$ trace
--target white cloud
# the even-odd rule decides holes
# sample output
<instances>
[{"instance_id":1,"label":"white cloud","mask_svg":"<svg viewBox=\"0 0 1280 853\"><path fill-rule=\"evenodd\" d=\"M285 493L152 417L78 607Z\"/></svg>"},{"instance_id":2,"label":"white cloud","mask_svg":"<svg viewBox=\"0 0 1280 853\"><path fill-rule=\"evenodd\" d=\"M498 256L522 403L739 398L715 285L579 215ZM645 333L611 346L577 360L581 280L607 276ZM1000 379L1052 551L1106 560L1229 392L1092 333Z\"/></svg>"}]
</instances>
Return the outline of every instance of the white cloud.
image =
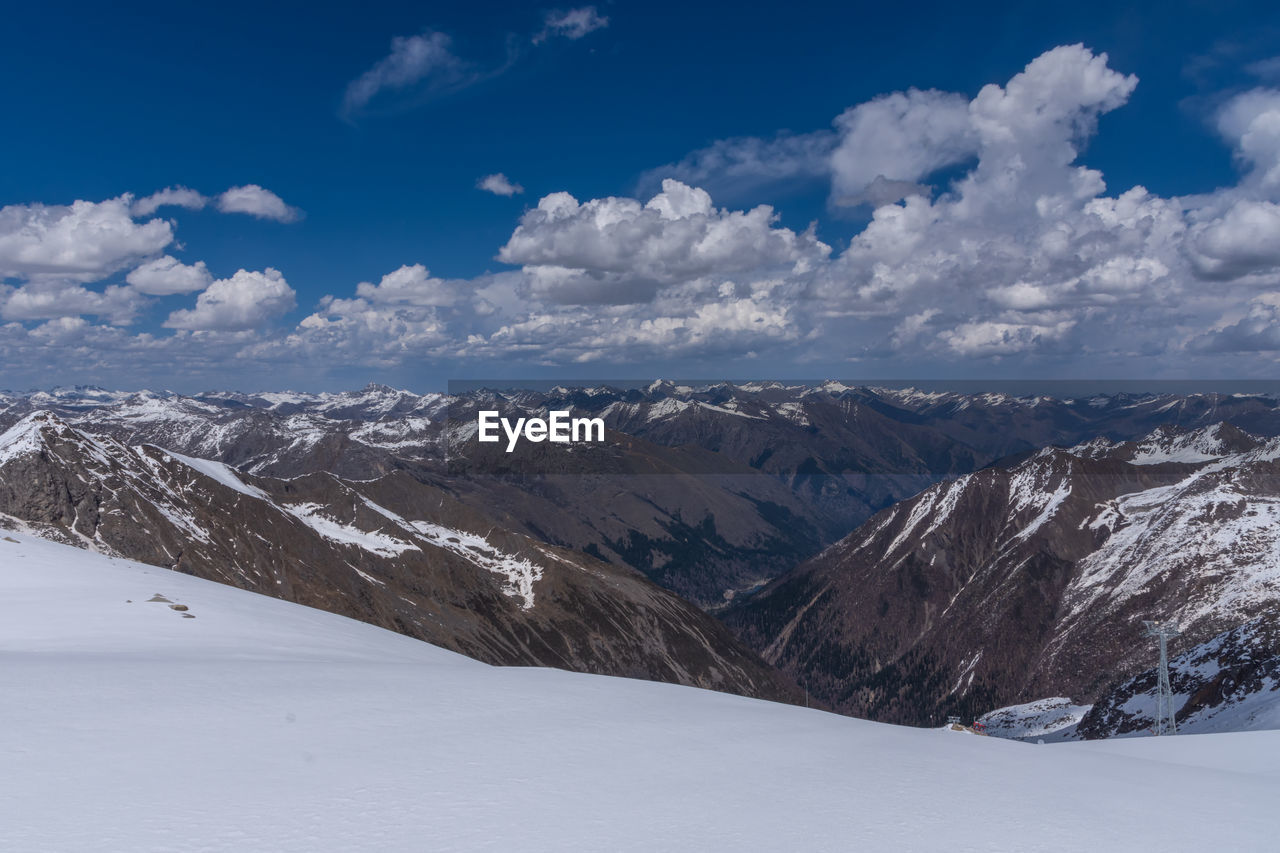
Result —
<instances>
[{"instance_id":1,"label":"white cloud","mask_svg":"<svg viewBox=\"0 0 1280 853\"><path fill-rule=\"evenodd\" d=\"M36 280L15 288L0 288L0 315L9 320L34 320L77 317L81 315L92 315L102 317L116 325L128 324L134 320L143 303L142 296L131 288L112 285L101 292L93 291L73 282L56 280Z\"/></svg>"},{"instance_id":2,"label":"white cloud","mask_svg":"<svg viewBox=\"0 0 1280 853\"><path fill-rule=\"evenodd\" d=\"M64 345L75 345L80 343L86 332L92 325L81 316L63 316L55 319L51 319L31 329L30 336L41 341L45 344Z\"/></svg>"},{"instance_id":3,"label":"white cloud","mask_svg":"<svg viewBox=\"0 0 1280 853\"><path fill-rule=\"evenodd\" d=\"M533 44L538 44L554 37L562 37L572 40L577 40L594 31L607 27L609 23L608 17L599 15L594 5L566 10L556 10L545 13L543 28L531 38Z\"/></svg>"},{"instance_id":4,"label":"white cloud","mask_svg":"<svg viewBox=\"0 0 1280 853\"><path fill-rule=\"evenodd\" d=\"M1012 355L1044 348L1048 344L1062 340L1075 324L1073 320L1063 320L1053 325L1021 324L988 321L963 323L941 334L941 339L950 350L963 357Z\"/></svg>"},{"instance_id":5,"label":"white cloud","mask_svg":"<svg viewBox=\"0 0 1280 853\"><path fill-rule=\"evenodd\" d=\"M378 285L362 281L357 287L357 297L379 305L446 306L456 301L457 296L452 285L444 280L431 277L426 267L420 264L402 266L396 270L383 276Z\"/></svg>"},{"instance_id":6,"label":"white cloud","mask_svg":"<svg viewBox=\"0 0 1280 853\"><path fill-rule=\"evenodd\" d=\"M715 209L707 192L667 179L662 191L643 204L633 199L612 197L580 203L566 192L546 195L535 209L528 211L498 256L501 262L524 265L532 292L538 297L573 303L648 301L659 288L713 274L802 272L825 259L831 250L809 231L800 234L777 225L773 208L763 205L745 212Z\"/></svg>"},{"instance_id":7,"label":"white cloud","mask_svg":"<svg viewBox=\"0 0 1280 853\"><path fill-rule=\"evenodd\" d=\"M175 206L193 210L203 209L208 204L209 199L197 191L181 186L174 186L163 189L145 197L135 200L131 207L131 214L135 217L141 217L152 216L161 206Z\"/></svg>"},{"instance_id":8,"label":"white cloud","mask_svg":"<svg viewBox=\"0 0 1280 853\"><path fill-rule=\"evenodd\" d=\"M284 223L295 222L303 216L299 209L287 205L278 195L256 184L250 184L230 188L217 197L216 203L218 210L224 213L244 213L258 218L273 220Z\"/></svg>"},{"instance_id":9,"label":"white cloud","mask_svg":"<svg viewBox=\"0 0 1280 853\"><path fill-rule=\"evenodd\" d=\"M1222 135L1233 145L1238 160L1251 170L1249 180L1269 189L1280 188L1280 89L1256 89L1241 94L1229 100L1218 113L1217 126Z\"/></svg>"},{"instance_id":10,"label":"white cloud","mask_svg":"<svg viewBox=\"0 0 1280 853\"><path fill-rule=\"evenodd\" d=\"M1124 105L1138 82L1079 45L1044 52L1005 84L985 86L974 96L919 90L878 98L840 113L833 131L762 141L727 140L681 162L711 180L811 174L825 161L833 201L854 198L872 207L870 221L837 253L810 230L785 229L771 207L717 207L704 187L668 178L650 197L577 199L567 193L549 193L522 216L497 257L516 269L468 280L436 279L420 264L406 265L326 299L291 331L275 335L255 328L293 306L293 291L273 269L212 283L191 308L169 317L176 334L156 339L78 320L77 312L122 320L144 299L136 284L96 294L68 280L41 279L0 293L3 317L22 320L0 327L0 343L12 363L37 365L56 340L134 360L139 352L178 363L297 364L312 370L353 366L455 365L502 361L532 365L684 363L722 365L735 358L767 357L773 365L873 363L880 374L947 370L1078 373L1107 366L1135 376L1144 372L1270 375L1280 340L1280 187L1274 184L1273 92L1259 89L1232 97L1212 119L1230 143L1243 172L1237 185L1195 196L1161 197L1140 186L1109 189L1101 173L1080 160L1103 115ZM195 278L197 271L162 258L143 266ZM161 246L130 257L134 265L155 257L173 236L165 230Z\"/></svg>"},{"instance_id":11,"label":"white cloud","mask_svg":"<svg viewBox=\"0 0 1280 853\"><path fill-rule=\"evenodd\" d=\"M241 269L230 278L217 280L199 295L194 309L184 309L172 312L164 325L170 328L194 331L215 330L240 330L256 328L295 307L295 293L278 270L268 267L262 272Z\"/></svg>"},{"instance_id":12,"label":"white cloud","mask_svg":"<svg viewBox=\"0 0 1280 853\"><path fill-rule=\"evenodd\" d=\"M151 295L169 295L187 293L203 290L210 285L213 279L204 262L200 260L191 265L185 265L171 256L166 255L140 265L127 275L126 280L134 289L141 293Z\"/></svg>"},{"instance_id":13,"label":"white cloud","mask_svg":"<svg viewBox=\"0 0 1280 853\"><path fill-rule=\"evenodd\" d=\"M1234 279L1252 273L1280 267L1280 205L1266 201L1254 201L1245 199L1230 205L1223 215L1193 228L1187 242L1192 261L1198 273L1208 279Z\"/></svg>"},{"instance_id":14,"label":"white cloud","mask_svg":"<svg viewBox=\"0 0 1280 853\"><path fill-rule=\"evenodd\" d=\"M136 218L150 216L163 206L174 206L192 210L200 210L212 202L222 213L241 213L282 222L292 222L301 218L301 211L286 204L278 195L256 184L250 184L231 188L212 199L195 190L181 186L168 187L133 202L130 208L131 215Z\"/></svg>"},{"instance_id":15,"label":"white cloud","mask_svg":"<svg viewBox=\"0 0 1280 853\"><path fill-rule=\"evenodd\" d=\"M968 99L959 94L913 90L883 96L845 111L835 121L840 139L830 158L833 200L839 204L890 203L918 191L917 183L939 169L958 163L977 155L978 139L971 120Z\"/></svg>"},{"instance_id":16,"label":"white cloud","mask_svg":"<svg viewBox=\"0 0 1280 853\"><path fill-rule=\"evenodd\" d=\"M501 196L510 197L524 192L524 187L509 180L504 173L494 173L481 178L477 183L477 188Z\"/></svg>"},{"instance_id":17,"label":"white cloud","mask_svg":"<svg viewBox=\"0 0 1280 853\"><path fill-rule=\"evenodd\" d=\"M1068 341L1080 349L1095 346L1092 335L1109 335L1118 305L1162 306L1191 278L1179 247L1186 229L1180 205L1135 188L1119 196L1107 198L1101 174L1076 163L1082 142L1095 131L1098 116L1125 103L1137 79L1108 69L1105 58L1077 45L1049 50L1003 86L987 85L971 100L939 92L911 92L879 99L845 112L837 122L843 135L833 163L833 192L864 200L878 178L910 185L945 167L966 164L964 173L936 198L913 192L900 204L879 204L870 223L831 266L813 293L827 316L892 320L894 327L881 333L899 358L931 351L977 358L1025 353L1061 353Z\"/></svg>"},{"instance_id":18,"label":"white cloud","mask_svg":"<svg viewBox=\"0 0 1280 853\"><path fill-rule=\"evenodd\" d=\"M503 326L486 338L471 338L463 351L474 356L504 359L530 357L541 364L572 364L594 362L626 363L653 358L740 356L758 349L795 341L800 334L787 307L765 298L729 298L691 306L672 305L673 311L660 310L652 314L573 311L535 314L520 321Z\"/></svg>"},{"instance_id":19,"label":"white cloud","mask_svg":"<svg viewBox=\"0 0 1280 853\"><path fill-rule=\"evenodd\" d=\"M101 202L77 201L68 206L35 204L0 207L0 278L56 277L68 281L87 282L96 281L168 246L175 239L170 223L156 218L139 224L131 216L132 196L124 195Z\"/></svg>"},{"instance_id":20,"label":"white cloud","mask_svg":"<svg viewBox=\"0 0 1280 853\"><path fill-rule=\"evenodd\" d=\"M1234 322L1224 323L1197 336L1191 343L1191 349L1196 352L1215 353L1274 352L1280 349L1280 293L1267 293L1255 297L1250 303L1244 316Z\"/></svg>"},{"instance_id":21,"label":"white cloud","mask_svg":"<svg viewBox=\"0 0 1280 853\"><path fill-rule=\"evenodd\" d=\"M404 90L423 84L443 85L456 83L464 71L464 66L451 50L451 41L448 35L438 32L428 32L421 35L392 38L390 53L348 85L344 95L341 113L349 119L364 109L381 93L388 90Z\"/></svg>"}]
</instances>

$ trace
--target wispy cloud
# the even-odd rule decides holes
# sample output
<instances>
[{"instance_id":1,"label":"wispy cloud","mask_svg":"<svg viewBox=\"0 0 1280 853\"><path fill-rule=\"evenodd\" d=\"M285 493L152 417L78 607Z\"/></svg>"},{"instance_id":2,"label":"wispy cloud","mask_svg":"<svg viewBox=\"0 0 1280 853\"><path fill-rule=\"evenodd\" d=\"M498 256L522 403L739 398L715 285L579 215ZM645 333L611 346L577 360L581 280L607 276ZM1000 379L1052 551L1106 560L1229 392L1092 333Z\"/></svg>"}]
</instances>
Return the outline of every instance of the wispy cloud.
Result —
<instances>
[{"instance_id":1,"label":"wispy cloud","mask_svg":"<svg viewBox=\"0 0 1280 853\"><path fill-rule=\"evenodd\" d=\"M599 15L594 5L566 10L553 10L545 13L543 28L531 38L531 42L536 45L555 37L561 37L573 40L577 40L594 31L607 27L609 23L608 17Z\"/></svg>"},{"instance_id":2,"label":"wispy cloud","mask_svg":"<svg viewBox=\"0 0 1280 853\"><path fill-rule=\"evenodd\" d=\"M453 51L452 40L446 33L429 30L420 35L393 37L389 54L347 85L339 112L340 117L349 123L384 100L403 108L407 105L420 103L423 99L456 91L502 74L518 63L530 45L537 46L556 38L576 40L608 26L609 18L599 15L594 6L545 12L542 28L530 36L508 38L505 62L488 68L457 56Z\"/></svg>"},{"instance_id":3,"label":"wispy cloud","mask_svg":"<svg viewBox=\"0 0 1280 853\"><path fill-rule=\"evenodd\" d=\"M749 191L826 178L830 172L830 158L838 140L837 134L829 129L802 134L781 133L771 138L737 137L717 141L706 147L692 152L679 161L646 171L636 183L640 193L657 192L664 179L671 178L709 190L719 198L735 198Z\"/></svg>"},{"instance_id":4,"label":"wispy cloud","mask_svg":"<svg viewBox=\"0 0 1280 853\"><path fill-rule=\"evenodd\" d=\"M381 92L403 90L424 86L436 90L457 86L471 76L462 61L452 53L450 37L445 33L429 31L421 35L392 38L390 53L348 85L344 94L341 112L344 118L351 119L370 104Z\"/></svg>"}]
</instances>

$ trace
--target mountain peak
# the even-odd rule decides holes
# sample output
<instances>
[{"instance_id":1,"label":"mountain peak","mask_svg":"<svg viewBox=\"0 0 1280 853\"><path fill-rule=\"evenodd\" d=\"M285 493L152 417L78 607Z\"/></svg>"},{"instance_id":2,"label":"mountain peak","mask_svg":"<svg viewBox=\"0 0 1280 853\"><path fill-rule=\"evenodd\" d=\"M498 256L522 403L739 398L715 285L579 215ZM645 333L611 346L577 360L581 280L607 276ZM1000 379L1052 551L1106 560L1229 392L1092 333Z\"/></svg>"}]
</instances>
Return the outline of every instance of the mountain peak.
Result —
<instances>
[{"instance_id":1,"label":"mountain peak","mask_svg":"<svg viewBox=\"0 0 1280 853\"><path fill-rule=\"evenodd\" d=\"M0 465L20 457L37 453L46 447L48 442L48 432L61 436L75 431L55 414L47 410L38 410L28 414L0 435Z\"/></svg>"},{"instance_id":2,"label":"mountain peak","mask_svg":"<svg viewBox=\"0 0 1280 853\"><path fill-rule=\"evenodd\" d=\"M364 394L376 393L381 394L397 394L404 393L400 390L388 385L371 381L362 388L359 393Z\"/></svg>"},{"instance_id":3,"label":"mountain peak","mask_svg":"<svg viewBox=\"0 0 1280 853\"><path fill-rule=\"evenodd\" d=\"M1198 464L1213 462L1226 457L1259 449L1267 443L1265 439L1242 430L1227 422L1219 422L1192 430L1176 424L1159 425L1143 438L1127 442L1112 442L1103 436L1068 449L1073 455L1095 459L1110 458L1128 462L1135 465L1153 465L1169 463Z\"/></svg>"}]
</instances>

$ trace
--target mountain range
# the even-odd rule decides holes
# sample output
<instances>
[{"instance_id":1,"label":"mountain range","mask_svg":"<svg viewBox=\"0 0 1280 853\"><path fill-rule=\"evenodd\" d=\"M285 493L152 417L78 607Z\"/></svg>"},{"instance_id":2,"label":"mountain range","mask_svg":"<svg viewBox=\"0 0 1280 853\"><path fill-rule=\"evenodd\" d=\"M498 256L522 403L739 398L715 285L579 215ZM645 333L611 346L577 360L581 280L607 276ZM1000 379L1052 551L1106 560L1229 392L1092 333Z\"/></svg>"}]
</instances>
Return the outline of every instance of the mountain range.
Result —
<instances>
[{"instance_id":1,"label":"mountain range","mask_svg":"<svg viewBox=\"0 0 1280 853\"><path fill-rule=\"evenodd\" d=\"M503 516L505 523L534 538L636 569L708 610L722 608L736 595L772 580L843 537L876 512L931 485L1051 445L1069 446L1096 438L1131 441L1163 425L1194 429L1224 421L1261 436L1280 435L1280 404L1268 396L1236 394L1120 394L1071 399L850 386L840 382L683 385L659 380L643 388L569 387L416 394L379 385L343 393L122 392L83 387L31 393L0 392L0 430L37 410L49 410L76 427L130 444L151 444L190 456L223 462L247 473L287 478L319 472L365 481L398 470L457 493L465 502ZM482 408L526 416L561 408L605 420L611 438L605 447L577 447L571 456L526 443L511 455L476 441L475 413Z\"/></svg>"},{"instance_id":2,"label":"mountain range","mask_svg":"<svg viewBox=\"0 0 1280 853\"><path fill-rule=\"evenodd\" d=\"M922 725L1024 705L1077 708L1078 734L1118 732L1125 724L1085 725L1084 714L1107 705L1108 692L1150 667L1151 645L1139 633L1142 618L1176 619L1185 626L1177 654L1274 610L1277 400L1263 395L1127 394L1071 399L784 383L686 385L657 381L644 388L584 387L419 395L378 385L339 394L114 392L88 388L0 394L0 509L10 526L350 615L494 663L534 664L666 680L797 702L800 683L812 702L873 719ZM512 453L475 441L480 409L527 417L560 409L605 420L606 442L569 448L523 443Z\"/></svg>"}]
</instances>

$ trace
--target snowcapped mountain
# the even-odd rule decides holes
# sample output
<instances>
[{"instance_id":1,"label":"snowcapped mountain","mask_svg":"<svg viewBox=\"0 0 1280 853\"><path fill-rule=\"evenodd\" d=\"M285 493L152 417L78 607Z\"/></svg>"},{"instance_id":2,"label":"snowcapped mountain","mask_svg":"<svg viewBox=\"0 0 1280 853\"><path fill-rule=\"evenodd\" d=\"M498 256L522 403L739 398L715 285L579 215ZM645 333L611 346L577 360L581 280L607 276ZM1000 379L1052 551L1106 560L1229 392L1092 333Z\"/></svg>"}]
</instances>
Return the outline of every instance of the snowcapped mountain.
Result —
<instances>
[{"instance_id":1,"label":"snowcapped mountain","mask_svg":"<svg viewBox=\"0 0 1280 853\"><path fill-rule=\"evenodd\" d=\"M145 391L134 393L74 390L28 395L0 395L0 425L6 426L34 411L47 410L91 432L110 435L127 444L150 443L193 456L225 462L252 473L289 477L327 469L339 475L368 476L394 468L396 458L433 460L440 458L438 429L431 426L442 419L450 401L441 394L418 395L372 385L362 391L337 394L246 394L213 392L191 397Z\"/></svg>"},{"instance_id":2,"label":"snowcapped mountain","mask_svg":"<svg viewBox=\"0 0 1280 853\"><path fill-rule=\"evenodd\" d=\"M1178 851L1269 849L1275 838L1271 806L1280 794L1280 731L1032 746L1000 740L880 725L812 710L689 688L537 668L491 667L369 625L173 572L43 541L20 532L0 533L0 692L3 697L0 850L167 851L315 853L401 850L646 851L772 850L1111 849L1122 846Z\"/></svg>"},{"instance_id":3,"label":"snowcapped mountain","mask_svg":"<svg viewBox=\"0 0 1280 853\"><path fill-rule=\"evenodd\" d=\"M788 696L788 687L712 618L630 570L523 536L460 501L447 490L421 482L400 470L372 481L347 481L325 472L285 480L242 474L219 462L199 459L149 445L130 445L75 429L50 412L35 412L0 435L0 521L62 541L347 615L494 663L541 665L671 681L764 696Z\"/></svg>"},{"instance_id":4,"label":"snowcapped mountain","mask_svg":"<svg viewBox=\"0 0 1280 853\"><path fill-rule=\"evenodd\" d=\"M1150 666L1151 646L1142 636L1142 620L1174 621L1184 628L1183 643L1200 643L1256 617L1274 618L1280 605L1280 440L1258 438L1222 423L1189 433L1163 428L1136 442L1093 441L1069 448L1048 448L1009 468L991 468L937 485L880 513L844 540L767 587L727 617L751 645L835 707L872 718L921 724L1054 696L1091 704L1115 681Z\"/></svg>"}]
</instances>

